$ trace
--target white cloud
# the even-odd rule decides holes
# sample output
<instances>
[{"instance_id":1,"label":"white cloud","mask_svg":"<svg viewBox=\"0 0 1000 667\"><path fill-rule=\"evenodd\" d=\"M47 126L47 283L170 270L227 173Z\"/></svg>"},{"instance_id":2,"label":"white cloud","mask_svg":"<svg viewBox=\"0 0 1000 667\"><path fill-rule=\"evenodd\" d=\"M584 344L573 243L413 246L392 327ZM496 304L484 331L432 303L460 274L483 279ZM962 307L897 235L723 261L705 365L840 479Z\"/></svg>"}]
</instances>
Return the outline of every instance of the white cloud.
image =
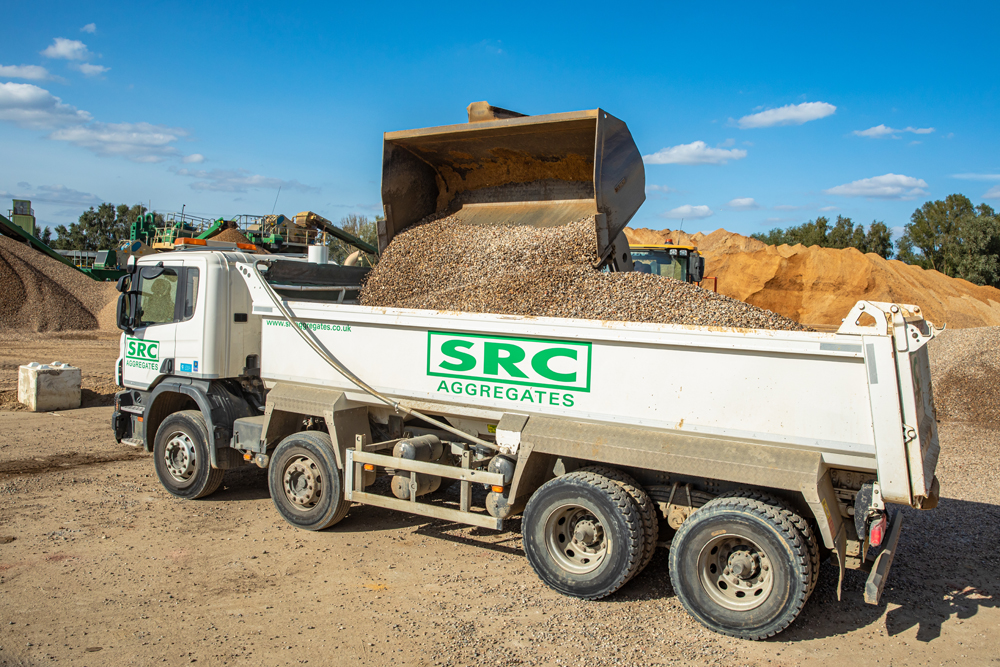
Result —
<instances>
[{"instance_id":1,"label":"white cloud","mask_svg":"<svg viewBox=\"0 0 1000 667\"><path fill-rule=\"evenodd\" d=\"M962 174L955 174L951 177L958 179L981 181L1000 181L1000 174L991 174L969 173L964 173Z\"/></svg>"},{"instance_id":2,"label":"white cloud","mask_svg":"<svg viewBox=\"0 0 1000 667\"><path fill-rule=\"evenodd\" d=\"M205 157L201 154L196 153L184 157L182 161L187 164L198 163L202 163L205 161Z\"/></svg>"},{"instance_id":3,"label":"white cloud","mask_svg":"<svg viewBox=\"0 0 1000 667\"><path fill-rule=\"evenodd\" d=\"M710 148L704 141L695 141L695 142L662 149L650 155L643 156L643 161L647 164L683 164L687 165L702 164L724 164L731 160L746 158L747 152L741 149L730 149Z\"/></svg>"},{"instance_id":4,"label":"white cloud","mask_svg":"<svg viewBox=\"0 0 1000 667\"><path fill-rule=\"evenodd\" d=\"M890 199L908 199L919 196L926 195L928 185L924 180L908 176L889 173L884 175L855 181L825 190L825 194L858 197Z\"/></svg>"},{"instance_id":5,"label":"white cloud","mask_svg":"<svg viewBox=\"0 0 1000 667\"><path fill-rule=\"evenodd\" d=\"M911 133L923 135L933 133L936 128L915 128L910 126L901 129L897 129L881 124L862 131L853 131L854 135L870 138L882 138L886 136L891 136L898 139L899 137L893 135L898 135L904 133Z\"/></svg>"},{"instance_id":6,"label":"white cloud","mask_svg":"<svg viewBox=\"0 0 1000 667\"><path fill-rule=\"evenodd\" d=\"M826 206L820 208L819 211L824 212L832 212L840 210L839 207L835 206Z\"/></svg>"},{"instance_id":7,"label":"white cloud","mask_svg":"<svg viewBox=\"0 0 1000 667\"><path fill-rule=\"evenodd\" d=\"M779 108L766 110L758 113L745 116L737 121L738 126L743 129L769 127L783 125L800 125L806 122L820 119L835 113L836 109L834 105L823 102L808 102L796 105L787 105Z\"/></svg>"},{"instance_id":8,"label":"white cloud","mask_svg":"<svg viewBox=\"0 0 1000 667\"><path fill-rule=\"evenodd\" d=\"M808 207L803 206L793 205L776 205L772 208L775 210L788 211L801 210Z\"/></svg>"},{"instance_id":9,"label":"white cloud","mask_svg":"<svg viewBox=\"0 0 1000 667\"><path fill-rule=\"evenodd\" d=\"M661 217L672 219L699 219L709 217L715 213L707 206L703 205L683 205L661 214Z\"/></svg>"},{"instance_id":10,"label":"white cloud","mask_svg":"<svg viewBox=\"0 0 1000 667\"><path fill-rule=\"evenodd\" d=\"M80 41L67 39L59 37L54 39L54 43L39 53L44 56L50 58L72 60L86 60L90 58L91 54L84 43Z\"/></svg>"},{"instance_id":11,"label":"white cloud","mask_svg":"<svg viewBox=\"0 0 1000 667\"><path fill-rule=\"evenodd\" d=\"M5 192L0 192L0 196L4 198L28 198L35 202L78 205L88 206L101 204L103 200L98 196L66 187L60 184L32 187L28 182L19 182L17 186L19 190L15 193Z\"/></svg>"},{"instance_id":12,"label":"white cloud","mask_svg":"<svg viewBox=\"0 0 1000 667\"><path fill-rule=\"evenodd\" d=\"M253 174L245 169L229 170L216 169L211 171L201 170L193 170L182 168L174 171L179 175L186 176L196 179L191 185L192 189L196 190L220 192L246 192L251 189L275 190L278 188L298 190L305 192L319 192L319 188L303 184L294 180L285 180Z\"/></svg>"},{"instance_id":13,"label":"white cloud","mask_svg":"<svg viewBox=\"0 0 1000 667\"><path fill-rule=\"evenodd\" d=\"M51 76L45 67L34 65L24 65L18 66L12 65L8 66L0 65L0 77L33 80L46 80Z\"/></svg>"},{"instance_id":14,"label":"white cloud","mask_svg":"<svg viewBox=\"0 0 1000 667\"><path fill-rule=\"evenodd\" d=\"M84 75L89 77L99 75L110 70L110 68L98 65L95 65L87 63L79 63L81 64L71 65L73 67L84 74Z\"/></svg>"},{"instance_id":15,"label":"white cloud","mask_svg":"<svg viewBox=\"0 0 1000 667\"><path fill-rule=\"evenodd\" d=\"M0 83L0 120L12 122L22 127L34 129L48 129L89 122L92 118L90 114L63 103L60 98L53 95L46 90L32 84L10 83Z\"/></svg>"},{"instance_id":16,"label":"white cloud","mask_svg":"<svg viewBox=\"0 0 1000 667\"><path fill-rule=\"evenodd\" d=\"M761 208L754 198L747 198L735 198L728 202L727 208L734 210L755 210Z\"/></svg>"},{"instance_id":17,"label":"white cloud","mask_svg":"<svg viewBox=\"0 0 1000 667\"><path fill-rule=\"evenodd\" d=\"M179 151L171 144L188 134L185 130L146 123L110 123L94 122L87 125L58 129L48 137L54 140L65 141L90 150L99 155L124 157L137 162L158 162L167 157L176 155Z\"/></svg>"},{"instance_id":18,"label":"white cloud","mask_svg":"<svg viewBox=\"0 0 1000 667\"><path fill-rule=\"evenodd\" d=\"M989 199L1000 199L1000 185L998 185L993 187L984 194L982 198Z\"/></svg>"},{"instance_id":19,"label":"white cloud","mask_svg":"<svg viewBox=\"0 0 1000 667\"><path fill-rule=\"evenodd\" d=\"M724 142L717 144L717 148L718 147L728 148L736 144L735 139L731 138L727 138Z\"/></svg>"},{"instance_id":20,"label":"white cloud","mask_svg":"<svg viewBox=\"0 0 1000 667\"><path fill-rule=\"evenodd\" d=\"M92 34L96 32L96 23L89 23L81 28L79 31Z\"/></svg>"}]
</instances>

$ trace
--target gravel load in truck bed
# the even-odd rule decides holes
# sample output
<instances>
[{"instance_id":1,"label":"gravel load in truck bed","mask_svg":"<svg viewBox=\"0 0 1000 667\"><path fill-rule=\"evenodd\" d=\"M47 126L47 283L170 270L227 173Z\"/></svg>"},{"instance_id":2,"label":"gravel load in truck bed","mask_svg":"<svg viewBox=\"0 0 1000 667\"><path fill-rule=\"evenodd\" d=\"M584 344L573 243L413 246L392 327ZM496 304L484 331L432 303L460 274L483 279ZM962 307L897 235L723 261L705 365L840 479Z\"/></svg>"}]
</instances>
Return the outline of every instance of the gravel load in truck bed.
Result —
<instances>
[{"instance_id":1,"label":"gravel load in truck bed","mask_svg":"<svg viewBox=\"0 0 1000 667\"><path fill-rule=\"evenodd\" d=\"M463 225L448 217L416 225L395 237L371 272L361 296L361 304L372 306L445 310L486 313L781 330L806 330L803 326L781 315L672 279L640 273L603 273L591 267L596 260L593 217L557 227Z\"/></svg>"}]
</instances>

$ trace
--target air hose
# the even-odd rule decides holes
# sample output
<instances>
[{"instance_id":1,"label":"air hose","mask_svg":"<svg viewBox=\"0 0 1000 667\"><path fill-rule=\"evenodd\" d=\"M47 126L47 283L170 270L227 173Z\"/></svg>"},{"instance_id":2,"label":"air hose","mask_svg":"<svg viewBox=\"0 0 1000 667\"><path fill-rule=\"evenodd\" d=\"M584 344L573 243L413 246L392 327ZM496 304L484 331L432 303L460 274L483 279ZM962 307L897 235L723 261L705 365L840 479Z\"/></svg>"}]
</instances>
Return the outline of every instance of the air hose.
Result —
<instances>
[{"instance_id":1,"label":"air hose","mask_svg":"<svg viewBox=\"0 0 1000 667\"><path fill-rule=\"evenodd\" d=\"M285 306L281 298L266 281L260 272L255 262L250 266L274 305L297 334L329 365L362 390L390 406L397 412L420 419L441 429L494 451L498 451L498 447L494 444L476 437L406 406L383 395L361 379L337 360L316 338L314 333L306 326L300 326L300 322L296 320Z\"/></svg>"}]
</instances>

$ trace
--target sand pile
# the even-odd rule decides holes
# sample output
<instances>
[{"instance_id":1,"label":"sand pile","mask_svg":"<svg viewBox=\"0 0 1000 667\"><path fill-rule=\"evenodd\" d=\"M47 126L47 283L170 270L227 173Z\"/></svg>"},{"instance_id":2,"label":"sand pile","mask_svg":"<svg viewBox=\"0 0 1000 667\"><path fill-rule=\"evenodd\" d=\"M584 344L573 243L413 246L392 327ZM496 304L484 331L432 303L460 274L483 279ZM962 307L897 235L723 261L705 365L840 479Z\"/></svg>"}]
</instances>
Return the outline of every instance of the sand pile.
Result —
<instances>
[{"instance_id":1,"label":"sand pile","mask_svg":"<svg viewBox=\"0 0 1000 667\"><path fill-rule=\"evenodd\" d=\"M463 225L448 217L408 229L393 240L370 275L360 297L363 305L537 316L785 330L802 330L801 326L780 315L671 279L639 273L602 273L591 268L596 259L593 217L559 227Z\"/></svg>"},{"instance_id":2,"label":"sand pile","mask_svg":"<svg viewBox=\"0 0 1000 667\"><path fill-rule=\"evenodd\" d=\"M886 301L919 305L928 319L938 325L960 328L1000 325L1000 290L971 283L873 254L864 254L852 248L842 250L798 245L769 246L759 241L720 229L708 234L689 235L667 230L625 229L631 243L663 243L667 238L696 245L706 258L706 276L717 276L720 293L775 312L808 325L837 325L858 300Z\"/></svg>"},{"instance_id":3,"label":"sand pile","mask_svg":"<svg viewBox=\"0 0 1000 667\"><path fill-rule=\"evenodd\" d=\"M113 284L96 282L80 272L19 242L0 235L0 329L39 331L83 330L101 328L99 316L104 308L118 296Z\"/></svg>"}]
</instances>

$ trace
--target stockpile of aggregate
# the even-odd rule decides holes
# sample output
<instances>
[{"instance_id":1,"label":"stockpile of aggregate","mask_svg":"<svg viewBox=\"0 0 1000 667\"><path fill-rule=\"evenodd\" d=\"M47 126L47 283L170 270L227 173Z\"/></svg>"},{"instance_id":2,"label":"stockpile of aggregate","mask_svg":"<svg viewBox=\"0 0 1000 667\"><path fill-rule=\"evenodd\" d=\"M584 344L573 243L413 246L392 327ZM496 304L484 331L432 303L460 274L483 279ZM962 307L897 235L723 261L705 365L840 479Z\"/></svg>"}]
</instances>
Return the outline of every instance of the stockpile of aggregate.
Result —
<instances>
[{"instance_id":1,"label":"stockpile of aggregate","mask_svg":"<svg viewBox=\"0 0 1000 667\"><path fill-rule=\"evenodd\" d=\"M222 231L209 238L210 240L223 242L238 243L252 243L237 229L229 228Z\"/></svg>"},{"instance_id":2,"label":"stockpile of aggregate","mask_svg":"<svg viewBox=\"0 0 1000 667\"><path fill-rule=\"evenodd\" d=\"M993 428L1000 426L1000 327L982 327L966 329L944 331L927 345L931 367L934 400L938 419L944 421L969 422Z\"/></svg>"},{"instance_id":3,"label":"stockpile of aggregate","mask_svg":"<svg viewBox=\"0 0 1000 667\"><path fill-rule=\"evenodd\" d=\"M0 329L41 331L83 330L100 328L99 313L118 296L113 283L97 282L71 267L11 238L0 236Z\"/></svg>"},{"instance_id":4,"label":"stockpile of aggregate","mask_svg":"<svg viewBox=\"0 0 1000 667\"><path fill-rule=\"evenodd\" d=\"M602 273L591 267L597 260L593 217L558 227L464 225L449 217L416 225L395 237L370 274L361 295L361 304L371 306L442 310L533 316L783 330L806 330L801 325L781 315L672 279L638 273Z\"/></svg>"}]
</instances>

